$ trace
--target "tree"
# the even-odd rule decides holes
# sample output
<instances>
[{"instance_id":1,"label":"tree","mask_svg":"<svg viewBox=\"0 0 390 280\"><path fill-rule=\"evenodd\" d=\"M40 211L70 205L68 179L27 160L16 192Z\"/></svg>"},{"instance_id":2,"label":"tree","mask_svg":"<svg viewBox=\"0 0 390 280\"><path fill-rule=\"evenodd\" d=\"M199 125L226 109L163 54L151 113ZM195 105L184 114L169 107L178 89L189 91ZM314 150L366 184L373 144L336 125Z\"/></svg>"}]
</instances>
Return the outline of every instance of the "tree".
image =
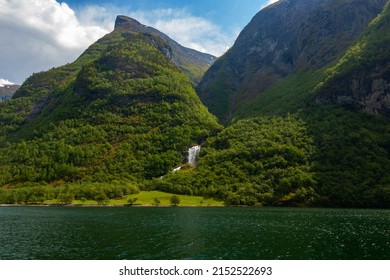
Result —
<instances>
[{"instance_id":1,"label":"tree","mask_svg":"<svg viewBox=\"0 0 390 280\"><path fill-rule=\"evenodd\" d=\"M161 203L160 199L156 197L156 198L153 199L154 203L155 206L159 206L160 202Z\"/></svg>"},{"instance_id":2,"label":"tree","mask_svg":"<svg viewBox=\"0 0 390 280\"><path fill-rule=\"evenodd\" d=\"M176 206L178 206L180 203L180 197L176 195L173 195L170 199L171 205Z\"/></svg>"},{"instance_id":3,"label":"tree","mask_svg":"<svg viewBox=\"0 0 390 280\"><path fill-rule=\"evenodd\" d=\"M95 195L94 200L97 201L98 204L103 205L108 203L109 201L109 200L105 193L101 190L100 192Z\"/></svg>"},{"instance_id":4,"label":"tree","mask_svg":"<svg viewBox=\"0 0 390 280\"><path fill-rule=\"evenodd\" d=\"M139 198L129 198L127 201L129 205L134 205L138 199Z\"/></svg>"},{"instance_id":5,"label":"tree","mask_svg":"<svg viewBox=\"0 0 390 280\"><path fill-rule=\"evenodd\" d=\"M61 192L58 196L57 198L59 202L63 204L67 204L67 205L72 203L74 199L73 193L72 195L70 192Z\"/></svg>"}]
</instances>

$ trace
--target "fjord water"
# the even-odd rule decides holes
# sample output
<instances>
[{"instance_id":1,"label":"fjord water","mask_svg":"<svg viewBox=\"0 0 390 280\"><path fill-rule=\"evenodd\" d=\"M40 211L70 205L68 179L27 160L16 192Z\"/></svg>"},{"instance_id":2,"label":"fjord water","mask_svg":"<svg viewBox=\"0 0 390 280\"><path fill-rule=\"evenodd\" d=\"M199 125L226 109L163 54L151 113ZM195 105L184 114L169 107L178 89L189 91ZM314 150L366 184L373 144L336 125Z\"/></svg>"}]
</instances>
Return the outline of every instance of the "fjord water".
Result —
<instances>
[{"instance_id":1,"label":"fjord water","mask_svg":"<svg viewBox=\"0 0 390 280\"><path fill-rule=\"evenodd\" d=\"M156 260L161 259L312 259L320 260L327 259L390 259L390 210L320 209L275 208L186 208L182 207L160 208L86 208L64 207L0 207L0 259L120 259Z\"/></svg>"}]
</instances>

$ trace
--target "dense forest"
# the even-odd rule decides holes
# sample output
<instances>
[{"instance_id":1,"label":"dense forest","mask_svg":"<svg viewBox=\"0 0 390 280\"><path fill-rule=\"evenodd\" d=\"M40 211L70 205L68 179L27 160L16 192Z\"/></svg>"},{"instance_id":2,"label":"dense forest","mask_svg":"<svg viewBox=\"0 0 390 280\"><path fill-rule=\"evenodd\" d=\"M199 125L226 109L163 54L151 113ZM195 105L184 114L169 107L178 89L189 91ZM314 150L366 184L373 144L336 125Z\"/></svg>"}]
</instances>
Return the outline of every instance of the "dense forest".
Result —
<instances>
[{"instance_id":1,"label":"dense forest","mask_svg":"<svg viewBox=\"0 0 390 280\"><path fill-rule=\"evenodd\" d=\"M274 205L360 207L388 207L390 200L390 148L389 144L390 134L390 126L387 120L378 120L363 113L350 112L334 106L310 109L282 117L267 116L250 118L238 121L225 129L217 136L209 139L203 148L195 170L189 169L165 176L163 180L155 179L147 184L148 189L156 189L183 194L193 194L217 197L225 200L228 205Z\"/></svg>"},{"instance_id":2,"label":"dense forest","mask_svg":"<svg viewBox=\"0 0 390 280\"><path fill-rule=\"evenodd\" d=\"M72 65L33 75L22 87L15 98L1 104L0 185L4 186L2 197L11 197L20 188L35 186L71 186L70 189L77 190L76 184L88 187L96 183L123 184L124 189L135 186L138 190L140 182L164 175L185 160L185 152L191 145L202 142L221 128L215 119L201 103L192 87L192 82L163 54L170 49L161 39L153 36L123 32L115 32L108 37L112 40L104 47L101 42L87 50L86 55ZM94 55L95 59L88 60L92 50L100 50L101 55ZM51 87L56 79L60 80L56 87ZM32 85L41 85L41 89Z\"/></svg>"},{"instance_id":3,"label":"dense forest","mask_svg":"<svg viewBox=\"0 0 390 280\"><path fill-rule=\"evenodd\" d=\"M387 117L369 114L358 108L332 102L318 101L328 94L337 95L338 82L348 80L351 74L376 68L379 73L386 73L388 66L390 40L388 33L390 3L366 29L347 50L326 66L291 73L283 80L269 87L260 95L238 105L228 123L225 118L218 121L201 102L194 89L194 83L172 60L172 48L165 40L154 34L117 30L98 41L73 63L31 76L16 93L14 98L0 103L0 203L42 203L49 200L68 203L74 200L95 200L101 203L145 190L157 190L177 194L196 195L221 199L226 205L277 206L374 207L388 208L390 203L390 123ZM202 145L196 164L188 164L186 151L193 145ZM178 172L172 172L175 167L182 167ZM218 89L215 94L224 94Z\"/></svg>"}]
</instances>

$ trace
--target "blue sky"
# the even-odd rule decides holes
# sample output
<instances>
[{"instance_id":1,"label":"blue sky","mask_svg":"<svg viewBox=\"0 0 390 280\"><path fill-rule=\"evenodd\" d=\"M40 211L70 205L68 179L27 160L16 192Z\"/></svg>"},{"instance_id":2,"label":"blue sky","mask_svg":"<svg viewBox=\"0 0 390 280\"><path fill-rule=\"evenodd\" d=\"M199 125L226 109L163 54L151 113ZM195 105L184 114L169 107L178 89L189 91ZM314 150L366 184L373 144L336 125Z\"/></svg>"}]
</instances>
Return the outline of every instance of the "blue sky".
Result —
<instances>
[{"instance_id":1,"label":"blue sky","mask_svg":"<svg viewBox=\"0 0 390 280\"><path fill-rule=\"evenodd\" d=\"M0 81L10 81L20 84L32 73L50 69L73 61L90 45L98 39L113 30L115 18L118 14L126 15L134 18L144 24L152 26L160 30L184 46L220 56L233 44L239 33L251 19L260 9L278 0L207 0L188 1L170 0L33 0L0 0L0 56L1 61L0 74Z\"/></svg>"},{"instance_id":2,"label":"blue sky","mask_svg":"<svg viewBox=\"0 0 390 280\"><path fill-rule=\"evenodd\" d=\"M190 1L168 0L116 0L112 1L104 0L83 0L79 1L75 0L70 0L66 2L77 10L87 5L96 5L122 7L128 11L164 9L172 8L181 9L186 9L191 12L192 15L204 18L209 20L220 26L227 32L245 26L254 15L269 1L267 0L202 0Z\"/></svg>"}]
</instances>

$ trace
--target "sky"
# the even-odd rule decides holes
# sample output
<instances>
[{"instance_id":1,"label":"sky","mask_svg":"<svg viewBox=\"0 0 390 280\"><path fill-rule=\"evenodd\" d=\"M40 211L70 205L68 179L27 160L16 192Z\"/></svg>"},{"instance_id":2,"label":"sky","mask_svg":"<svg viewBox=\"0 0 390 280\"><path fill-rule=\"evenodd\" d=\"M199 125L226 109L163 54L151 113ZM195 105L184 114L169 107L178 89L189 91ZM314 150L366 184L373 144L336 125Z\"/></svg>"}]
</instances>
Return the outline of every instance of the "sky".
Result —
<instances>
[{"instance_id":1,"label":"sky","mask_svg":"<svg viewBox=\"0 0 390 280\"><path fill-rule=\"evenodd\" d=\"M89 46L100 38L113 30L116 15L125 15L133 18L144 24L157 28L184 46L219 56L232 46L239 33L249 22L255 14L268 5L278 0L199 0L193 1L165 0L37 0L0 0L0 85L15 83L20 84L33 73L43 71L72 62Z\"/></svg>"}]
</instances>

